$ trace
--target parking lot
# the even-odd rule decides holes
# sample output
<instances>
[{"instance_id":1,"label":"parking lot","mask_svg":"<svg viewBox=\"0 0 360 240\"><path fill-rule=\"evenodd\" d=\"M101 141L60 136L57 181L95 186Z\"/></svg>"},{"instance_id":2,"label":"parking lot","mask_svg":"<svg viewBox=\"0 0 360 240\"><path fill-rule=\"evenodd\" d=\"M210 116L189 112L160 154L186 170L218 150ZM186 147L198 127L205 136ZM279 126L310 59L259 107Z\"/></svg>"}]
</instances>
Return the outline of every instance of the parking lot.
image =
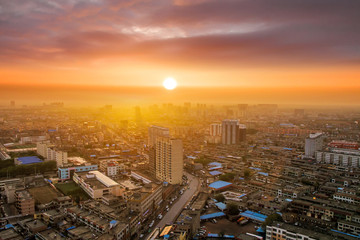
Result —
<instances>
[{"instance_id":1,"label":"parking lot","mask_svg":"<svg viewBox=\"0 0 360 240\"><path fill-rule=\"evenodd\" d=\"M216 224L209 221L205 222L202 223L201 226L205 226L207 230L208 233L220 233L222 232L226 234L233 235L238 235L241 233L256 233L256 231L255 226L259 226L259 225L252 222L247 223L247 224L242 226L236 223L236 221L232 222L225 218L221 219L218 219Z\"/></svg>"}]
</instances>

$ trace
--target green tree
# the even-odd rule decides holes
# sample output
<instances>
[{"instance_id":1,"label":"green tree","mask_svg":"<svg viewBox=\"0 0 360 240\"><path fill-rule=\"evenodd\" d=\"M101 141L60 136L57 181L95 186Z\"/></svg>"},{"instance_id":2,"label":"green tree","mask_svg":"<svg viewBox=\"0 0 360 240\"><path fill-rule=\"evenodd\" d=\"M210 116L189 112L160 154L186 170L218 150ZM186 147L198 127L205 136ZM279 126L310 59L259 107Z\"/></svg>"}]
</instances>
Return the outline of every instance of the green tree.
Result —
<instances>
[{"instance_id":1,"label":"green tree","mask_svg":"<svg viewBox=\"0 0 360 240\"><path fill-rule=\"evenodd\" d=\"M219 202L224 202L225 200L225 199L224 195L220 194L217 194L214 198Z\"/></svg>"},{"instance_id":2,"label":"green tree","mask_svg":"<svg viewBox=\"0 0 360 240\"><path fill-rule=\"evenodd\" d=\"M236 215L239 214L239 210L238 205L237 205L234 203L228 203L226 207L226 209L228 213L228 214L232 215Z\"/></svg>"},{"instance_id":3,"label":"green tree","mask_svg":"<svg viewBox=\"0 0 360 240\"><path fill-rule=\"evenodd\" d=\"M276 214L272 214L267 217L265 221L262 225L263 229L266 229L266 226L271 224L275 221L282 222L283 220L281 216L279 214L275 213Z\"/></svg>"},{"instance_id":4,"label":"green tree","mask_svg":"<svg viewBox=\"0 0 360 240\"><path fill-rule=\"evenodd\" d=\"M219 177L220 180L225 181L232 181L234 179L235 175L234 173L226 173L222 175Z\"/></svg>"}]
</instances>

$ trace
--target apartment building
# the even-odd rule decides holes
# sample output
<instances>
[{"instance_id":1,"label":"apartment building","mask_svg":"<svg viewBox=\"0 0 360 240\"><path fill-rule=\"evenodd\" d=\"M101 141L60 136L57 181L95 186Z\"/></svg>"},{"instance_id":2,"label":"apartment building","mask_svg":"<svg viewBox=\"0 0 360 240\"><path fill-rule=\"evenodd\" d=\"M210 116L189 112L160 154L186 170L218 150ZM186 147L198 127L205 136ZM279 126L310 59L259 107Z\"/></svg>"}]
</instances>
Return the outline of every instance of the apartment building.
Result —
<instances>
[{"instance_id":1,"label":"apartment building","mask_svg":"<svg viewBox=\"0 0 360 240\"><path fill-rule=\"evenodd\" d=\"M21 190L15 192L15 206L20 214L24 216L27 215L34 214L35 212L35 201L34 199L27 190Z\"/></svg>"}]
</instances>

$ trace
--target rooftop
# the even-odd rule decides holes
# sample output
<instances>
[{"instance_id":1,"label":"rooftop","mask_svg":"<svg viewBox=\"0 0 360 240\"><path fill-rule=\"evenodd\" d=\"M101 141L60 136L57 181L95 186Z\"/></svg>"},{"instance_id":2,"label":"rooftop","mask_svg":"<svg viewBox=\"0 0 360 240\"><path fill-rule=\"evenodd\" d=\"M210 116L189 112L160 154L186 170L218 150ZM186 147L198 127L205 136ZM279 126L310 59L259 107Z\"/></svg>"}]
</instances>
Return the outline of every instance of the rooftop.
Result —
<instances>
[{"instance_id":1,"label":"rooftop","mask_svg":"<svg viewBox=\"0 0 360 240\"><path fill-rule=\"evenodd\" d=\"M217 181L215 182L214 182L210 184L209 183L209 187L217 190L222 188L231 186L232 184L233 183L222 181Z\"/></svg>"},{"instance_id":2,"label":"rooftop","mask_svg":"<svg viewBox=\"0 0 360 240\"><path fill-rule=\"evenodd\" d=\"M31 164L44 162L41 159L36 156L29 156L27 157L21 157L17 158L17 161L21 162L21 164Z\"/></svg>"}]
</instances>

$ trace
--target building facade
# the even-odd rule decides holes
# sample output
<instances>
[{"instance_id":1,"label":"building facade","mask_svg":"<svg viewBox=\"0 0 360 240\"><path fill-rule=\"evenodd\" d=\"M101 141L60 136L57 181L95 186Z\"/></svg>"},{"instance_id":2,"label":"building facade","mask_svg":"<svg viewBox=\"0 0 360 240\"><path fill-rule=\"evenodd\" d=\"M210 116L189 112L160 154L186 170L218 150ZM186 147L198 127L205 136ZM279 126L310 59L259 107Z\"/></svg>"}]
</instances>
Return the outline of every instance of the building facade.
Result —
<instances>
[{"instance_id":1,"label":"building facade","mask_svg":"<svg viewBox=\"0 0 360 240\"><path fill-rule=\"evenodd\" d=\"M156 142L156 158L155 156L156 164L156 178L161 181L167 182L171 184L178 184L182 183L183 169L183 147L181 139L163 138L158 138Z\"/></svg>"}]
</instances>

